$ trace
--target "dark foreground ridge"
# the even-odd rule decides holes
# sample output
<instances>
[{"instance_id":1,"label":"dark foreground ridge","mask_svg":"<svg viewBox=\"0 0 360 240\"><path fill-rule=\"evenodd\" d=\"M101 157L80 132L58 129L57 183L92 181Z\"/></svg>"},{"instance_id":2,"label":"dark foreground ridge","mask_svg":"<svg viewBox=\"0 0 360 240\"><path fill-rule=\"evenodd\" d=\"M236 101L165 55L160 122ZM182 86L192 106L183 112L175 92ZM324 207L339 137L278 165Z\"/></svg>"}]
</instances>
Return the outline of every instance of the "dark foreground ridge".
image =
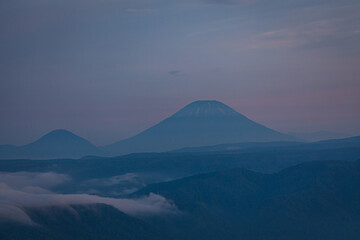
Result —
<instances>
[{"instance_id":1,"label":"dark foreground ridge","mask_svg":"<svg viewBox=\"0 0 360 240\"><path fill-rule=\"evenodd\" d=\"M265 174L244 169L234 169L202 174L167 182L150 185L133 194L133 198L153 193L159 194L175 204L179 210L178 214L150 215L137 218L129 216L112 207L105 205L76 205L69 208L60 207L32 208L25 209L28 216L38 225L26 225L13 222L0 222L0 239L10 239L14 240L37 239L47 240L52 239L119 239L128 240L133 239L222 240L233 240L237 239L250 240L301 240L306 239L357 240L360 233L360 161L353 162L341 161L319 161L304 163L273 174Z\"/></svg>"},{"instance_id":2,"label":"dark foreground ridge","mask_svg":"<svg viewBox=\"0 0 360 240\"><path fill-rule=\"evenodd\" d=\"M355 162L335 161L327 161L323 162L310 162L286 169L276 174L267 175L242 169L235 169L227 171L203 174L170 182L151 185L135 194L140 195L155 192L173 201L184 214L176 219L158 219L156 224L171 229L172 234L178 239L222 239L267 240L277 239L284 240L322 239L343 240L356 240L360 234L360 161Z\"/></svg>"}]
</instances>

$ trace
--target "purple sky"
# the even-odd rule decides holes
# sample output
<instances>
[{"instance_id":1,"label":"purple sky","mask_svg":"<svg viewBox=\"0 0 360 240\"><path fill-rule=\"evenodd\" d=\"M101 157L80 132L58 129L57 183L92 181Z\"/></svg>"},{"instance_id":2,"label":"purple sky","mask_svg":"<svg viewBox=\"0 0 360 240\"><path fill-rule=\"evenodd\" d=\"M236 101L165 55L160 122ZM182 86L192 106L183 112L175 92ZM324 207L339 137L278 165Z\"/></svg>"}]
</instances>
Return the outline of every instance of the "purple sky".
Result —
<instances>
[{"instance_id":1,"label":"purple sky","mask_svg":"<svg viewBox=\"0 0 360 240\"><path fill-rule=\"evenodd\" d=\"M66 128L98 145L108 144L130 136L162 120L192 101L203 99L209 99L222 101L253 120L283 132L308 132L324 130L360 135L360 4L358 0L293 0L120 0L5 0L0 2L0 144L25 144L54 129Z\"/></svg>"}]
</instances>

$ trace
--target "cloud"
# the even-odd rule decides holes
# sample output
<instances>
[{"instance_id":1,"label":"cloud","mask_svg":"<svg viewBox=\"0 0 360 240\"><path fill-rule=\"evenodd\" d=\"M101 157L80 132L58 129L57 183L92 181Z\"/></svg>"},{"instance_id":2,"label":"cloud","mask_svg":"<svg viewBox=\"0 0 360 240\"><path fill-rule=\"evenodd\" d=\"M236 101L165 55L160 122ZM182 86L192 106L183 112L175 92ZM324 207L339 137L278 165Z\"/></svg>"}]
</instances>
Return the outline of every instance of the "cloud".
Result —
<instances>
[{"instance_id":1,"label":"cloud","mask_svg":"<svg viewBox=\"0 0 360 240\"><path fill-rule=\"evenodd\" d=\"M56 194L38 186L33 186L34 182L44 186L54 186L55 183L47 184L37 181L44 178L44 173L38 173L39 177L34 173L21 172L17 173L1 174L0 191L0 220L5 221L13 221L30 225L37 225L26 213L25 208L31 208L62 207L71 209L72 205L106 204L112 206L121 211L132 216L139 217L157 214L169 214L178 212L176 206L165 198L159 195L151 193L147 196L134 199L123 199L102 197L93 195L83 194ZM26 184L29 175L36 180ZM50 179L57 175L53 173L47 173L46 176L51 176ZM13 186L10 186L1 180L6 181Z\"/></svg>"},{"instance_id":2,"label":"cloud","mask_svg":"<svg viewBox=\"0 0 360 240\"><path fill-rule=\"evenodd\" d=\"M359 34L359 32L355 30L360 26L356 25L350 25L346 28L343 27L346 22L346 19L328 19L324 20L314 21L299 25L264 32L251 37L246 45L246 49L254 49L267 48L271 49L282 48L287 48L317 45L325 45L324 43L353 37Z\"/></svg>"},{"instance_id":3,"label":"cloud","mask_svg":"<svg viewBox=\"0 0 360 240\"><path fill-rule=\"evenodd\" d=\"M168 74L173 76L178 75L182 74L181 73L181 71L179 70L172 70L168 72Z\"/></svg>"},{"instance_id":4,"label":"cloud","mask_svg":"<svg viewBox=\"0 0 360 240\"><path fill-rule=\"evenodd\" d=\"M83 193L100 195L105 196L116 196L118 197L128 195L145 186L145 182L147 182L146 178L150 177L143 174L137 173L126 173L126 174L114 176L109 178L100 178L90 179L82 182L78 184L80 190L76 193Z\"/></svg>"},{"instance_id":5,"label":"cloud","mask_svg":"<svg viewBox=\"0 0 360 240\"><path fill-rule=\"evenodd\" d=\"M215 4L232 5L247 5L252 4L258 1L259 0L203 0L203 2L211 3Z\"/></svg>"},{"instance_id":6,"label":"cloud","mask_svg":"<svg viewBox=\"0 0 360 240\"><path fill-rule=\"evenodd\" d=\"M115 185L132 183L135 184L140 184L140 180L137 174L133 173L128 173L126 174L121 175L110 177L112 178L92 179L88 180L82 183L83 185L100 186L111 186Z\"/></svg>"},{"instance_id":7,"label":"cloud","mask_svg":"<svg viewBox=\"0 0 360 240\"><path fill-rule=\"evenodd\" d=\"M7 184L11 187L19 189L27 187L37 187L44 188L48 189L60 184L72 180L68 175L51 172L40 173L38 172L17 172L15 173L0 173L0 182Z\"/></svg>"},{"instance_id":8,"label":"cloud","mask_svg":"<svg viewBox=\"0 0 360 240\"><path fill-rule=\"evenodd\" d=\"M87 179L83 181L78 183L76 189L76 193L93 194L102 196L107 197L114 197L118 198L121 197L125 197L130 194L142 188L148 184L155 183L161 181L165 179L169 180L169 176L161 174L154 172L138 172L134 173L128 173L120 175L110 177L106 178L99 178Z\"/></svg>"},{"instance_id":9,"label":"cloud","mask_svg":"<svg viewBox=\"0 0 360 240\"><path fill-rule=\"evenodd\" d=\"M147 14L152 13L156 11L155 9L146 9L132 8L128 8L130 9L126 9L126 12L130 13L139 14Z\"/></svg>"}]
</instances>

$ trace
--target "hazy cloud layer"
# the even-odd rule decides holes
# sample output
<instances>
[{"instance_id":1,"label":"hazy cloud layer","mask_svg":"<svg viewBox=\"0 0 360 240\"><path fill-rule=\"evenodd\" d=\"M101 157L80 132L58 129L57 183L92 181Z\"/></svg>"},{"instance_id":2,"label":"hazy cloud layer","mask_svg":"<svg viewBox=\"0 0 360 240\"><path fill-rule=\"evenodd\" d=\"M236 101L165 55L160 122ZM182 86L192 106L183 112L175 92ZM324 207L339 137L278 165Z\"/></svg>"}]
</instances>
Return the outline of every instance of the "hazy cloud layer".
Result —
<instances>
[{"instance_id":1,"label":"hazy cloud layer","mask_svg":"<svg viewBox=\"0 0 360 240\"><path fill-rule=\"evenodd\" d=\"M170 76L171 75L174 76L182 74L181 73L181 71L179 70L172 70L168 72Z\"/></svg>"},{"instance_id":2,"label":"hazy cloud layer","mask_svg":"<svg viewBox=\"0 0 360 240\"><path fill-rule=\"evenodd\" d=\"M239 5L237 4L245 5L254 3L260 1L258 0L201 0L204 2L217 4L234 5Z\"/></svg>"},{"instance_id":3,"label":"hazy cloud layer","mask_svg":"<svg viewBox=\"0 0 360 240\"><path fill-rule=\"evenodd\" d=\"M4 183L9 186L13 188L20 189L28 187L38 187L48 189L55 186L60 184L72 180L68 175L51 172L40 173L36 172L26 172L4 173L0 173L0 182Z\"/></svg>"},{"instance_id":4,"label":"hazy cloud layer","mask_svg":"<svg viewBox=\"0 0 360 240\"><path fill-rule=\"evenodd\" d=\"M108 178L99 178L86 180L80 183L79 184L79 193L86 193L99 195L106 196L117 196L117 197L125 195L130 194L141 188L145 186L145 183L148 176L143 174L135 173L128 173L121 175L115 176Z\"/></svg>"},{"instance_id":5,"label":"hazy cloud layer","mask_svg":"<svg viewBox=\"0 0 360 240\"><path fill-rule=\"evenodd\" d=\"M127 214L134 216L142 216L152 214L156 214L177 213L176 206L160 195L152 194L148 196L136 199L121 199L101 197L93 195L83 194L59 194L53 193L46 189L33 185L37 182L40 186L49 187L57 183L61 183L63 181L54 181L50 184L42 184L48 180L54 179L54 173L41 173L37 178L35 173L23 173L12 173L7 175L2 172L0 183L0 220L5 221L14 221L32 225L36 224L26 213L25 208L39 208L55 206L69 208L73 205L85 204L84 205L100 203L110 205ZM27 182L29 174L36 181ZM11 184L10 186L4 182Z\"/></svg>"},{"instance_id":6,"label":"hazy cloud layer","mask_svg":"<svg viewBox=\"0 0 360 240\"><path fill-rule=\"evenodd\" d=\"M129 184L127 183L139 184L140 182L140 180L138 174L132 173L125 173L127 174L119 175L108 178L91 179L83 182L82 184L84 185L99 186L97 185L104 186L111 186L121 184Z\"/></svg>"},{"instance_id":7,"label":"hazy cloud layer","mask_svg":"<svg viewBox=\"0 0 360 240\"><path fill-rule=\"evenodd\" d=\"M155 9L138 9L133 8L129 9L126 9L126 12L130 13L139 14L145 14L152 13L156 11Z\"/></svg>"}]
</instances>

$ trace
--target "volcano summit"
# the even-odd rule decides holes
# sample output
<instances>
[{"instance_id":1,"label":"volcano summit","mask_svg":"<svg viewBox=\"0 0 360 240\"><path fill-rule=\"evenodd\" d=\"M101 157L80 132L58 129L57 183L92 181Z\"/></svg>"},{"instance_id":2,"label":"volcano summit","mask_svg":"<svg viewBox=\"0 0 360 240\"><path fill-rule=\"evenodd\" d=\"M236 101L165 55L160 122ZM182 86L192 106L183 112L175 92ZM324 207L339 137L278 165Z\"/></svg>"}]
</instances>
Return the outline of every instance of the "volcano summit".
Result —
<instances>
[{"instance_id":1,"label":"volcano summit","mask_svg":"<svg viewBox=\"0 0 360 240\"><path fill-rule=\"evenodd\" d=\"M135 136L104 147L105 150L113 154L124 154L138 152L159 152L172 150L185 147L194 147L227 143L250 142L290 141L291 140L296 140L292 137L266 127L251 120L236 111L230 107L218 101L201 101L196 101L189 104L168 118L162 121L153 127L149 128Z\"/></svg>"}]
</instances>

